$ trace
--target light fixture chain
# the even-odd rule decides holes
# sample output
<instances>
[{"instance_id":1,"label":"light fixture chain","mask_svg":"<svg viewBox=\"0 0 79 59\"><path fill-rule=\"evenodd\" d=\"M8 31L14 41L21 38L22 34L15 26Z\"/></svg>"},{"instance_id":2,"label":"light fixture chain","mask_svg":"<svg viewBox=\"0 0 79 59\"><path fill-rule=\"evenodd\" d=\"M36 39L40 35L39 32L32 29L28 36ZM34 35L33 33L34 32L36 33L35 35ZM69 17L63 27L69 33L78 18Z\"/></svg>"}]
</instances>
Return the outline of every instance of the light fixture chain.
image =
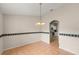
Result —
<instances>
[{"instance_id":1,"label":"light fixture chain","mask_svg":"<svg viewBox=\"0 0 79 59\"><path fill-rule=\"evenodd\" d=\"M42 16L41 13L42 15L41 11L42 12L41 8L42 9L41 5L43 4L41 2L40 5L40 24L42 21Z\"/></svg>"}]
</instances>

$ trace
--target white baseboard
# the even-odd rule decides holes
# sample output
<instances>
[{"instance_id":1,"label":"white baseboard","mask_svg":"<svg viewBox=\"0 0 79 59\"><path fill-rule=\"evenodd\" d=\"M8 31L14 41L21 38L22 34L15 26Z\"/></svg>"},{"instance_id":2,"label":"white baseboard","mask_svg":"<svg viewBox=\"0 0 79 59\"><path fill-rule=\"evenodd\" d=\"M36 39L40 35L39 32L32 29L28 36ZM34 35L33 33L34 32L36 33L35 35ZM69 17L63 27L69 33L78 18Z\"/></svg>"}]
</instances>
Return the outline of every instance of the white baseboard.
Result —
<instances>
[{"instance_id":1,"label":"white baseboard","mask_svg":"<svg viewBox=\"0 0 79 59\"><path fill-rule=\"evenodd\" d=\"M20 45L13 47L3 49L3 51L5 51L11 49L22 46L27 45L27 44L24 44ZM29 42L28 44L29 44L34 43L42 40L37 40L35 41Z\"/></svg>"},{"instance_id":2,"label":"white baseboard","mask_svg":"<svg viewBox=\"0 0 79 59\"><path fill-rule=\"evenodd\" d=\"M59 49L61 49L72 53L76 55L77 54L73 51L69 49L61 48Z\"/></svg>"}]
</instances>

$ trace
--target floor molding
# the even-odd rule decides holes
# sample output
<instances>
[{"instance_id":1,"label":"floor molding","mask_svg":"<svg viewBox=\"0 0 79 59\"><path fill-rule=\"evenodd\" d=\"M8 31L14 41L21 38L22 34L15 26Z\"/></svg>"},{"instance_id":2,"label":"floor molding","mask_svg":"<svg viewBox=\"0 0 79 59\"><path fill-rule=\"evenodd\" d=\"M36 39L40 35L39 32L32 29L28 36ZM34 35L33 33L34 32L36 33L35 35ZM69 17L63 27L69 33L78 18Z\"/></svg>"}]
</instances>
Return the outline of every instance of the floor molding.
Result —
<instances>
[{"instance_id":1,"label":"floor molding","mask_svg":"<svg viewBox=\"0 0 79 59\"><path fill-rule=\"evenodd\" d=\"M3 51L9 50L10 49L17 48L22 46L27 45L38 42L39 41L42 41L40 40L36 40L38 41L33 41L28 43L29 44L24 44L16 46L16 47L4 48Z\"/></svg>"}]
</instances>

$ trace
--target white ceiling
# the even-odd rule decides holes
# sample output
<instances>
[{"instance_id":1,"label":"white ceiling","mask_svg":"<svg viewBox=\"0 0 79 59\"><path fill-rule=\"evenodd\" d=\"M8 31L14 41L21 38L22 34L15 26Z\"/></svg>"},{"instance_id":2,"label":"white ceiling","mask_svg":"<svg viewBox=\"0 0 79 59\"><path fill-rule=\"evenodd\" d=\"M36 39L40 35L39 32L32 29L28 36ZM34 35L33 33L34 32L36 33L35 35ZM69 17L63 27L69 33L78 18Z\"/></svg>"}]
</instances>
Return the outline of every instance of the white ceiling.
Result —
<instances>
[{"instance_id":1,"label":"white ceiling","mask_svg":"<svg viewBox=\"0 0 79 59\"><path fill-rule=\"evenodd\" d=\"M40 14L40 4L38 3L0 3L0 10L3 14L10 15L24 15L35 16L39 16ZM49 14L47 13L51 10L49 9L55 9L60 7L64 4L60 4L50 3L43 3L42 6L42 15L44 15Z\"/></svg>"}]
</instances>

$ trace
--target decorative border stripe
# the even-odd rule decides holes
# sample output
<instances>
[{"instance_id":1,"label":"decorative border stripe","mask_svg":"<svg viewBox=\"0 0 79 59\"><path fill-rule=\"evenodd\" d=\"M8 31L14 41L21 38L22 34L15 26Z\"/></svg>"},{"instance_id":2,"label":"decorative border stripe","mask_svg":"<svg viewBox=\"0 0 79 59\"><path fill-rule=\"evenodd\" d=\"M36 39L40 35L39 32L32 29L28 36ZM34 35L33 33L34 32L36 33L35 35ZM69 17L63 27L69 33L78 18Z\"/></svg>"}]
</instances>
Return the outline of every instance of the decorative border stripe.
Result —
<instances>
[{"instance_id":1,"label":"decorative border stripe","mask_svg":"<svg viewBox=\"0 0 79 59\"><path fill-rule=\"evenodd\" d=\"M4 36L2 35L0 35L0 38Z\"/></svg>"},{"instance_id":2,"label":"decorative border stripe","mask_svg":"<svg viewBox=\"0 0 79 59\"><path fill-rule=\"evenodd\" d=\"M6 36L10 36L19 35L31 34L39 34L37 33L49 34L49 32L26 32L24 33L14 33L4 34L0 35L0 37Z\"/></svg>"},{"instance_id":3,"label":"decorative border stripe","mask_svg":"<svg viewBox=\"0 0 79 59\"><path fill-rule=\"evenodd\" d=\"M27 32L23 33L14 33L4 34L0 35L0 38L6 36L10 36L19 35L32 34L36 34L40 33L45 34L49 34L49 32ZM59 35L64 36L77 37L79 37L79 34L71 34L63 33L59 33Z\"/></svg>"},{"instance_id":4,"label":"decorative border stripe","mask_svg":"<svg viewBox=\"0 0 79 59\"><path fill-rule=\"evenodd\" d=\"M79 34L71 34L59 33L59 35L66 36L75 37L79 37Z\"/></svg>"}]
</instances>

